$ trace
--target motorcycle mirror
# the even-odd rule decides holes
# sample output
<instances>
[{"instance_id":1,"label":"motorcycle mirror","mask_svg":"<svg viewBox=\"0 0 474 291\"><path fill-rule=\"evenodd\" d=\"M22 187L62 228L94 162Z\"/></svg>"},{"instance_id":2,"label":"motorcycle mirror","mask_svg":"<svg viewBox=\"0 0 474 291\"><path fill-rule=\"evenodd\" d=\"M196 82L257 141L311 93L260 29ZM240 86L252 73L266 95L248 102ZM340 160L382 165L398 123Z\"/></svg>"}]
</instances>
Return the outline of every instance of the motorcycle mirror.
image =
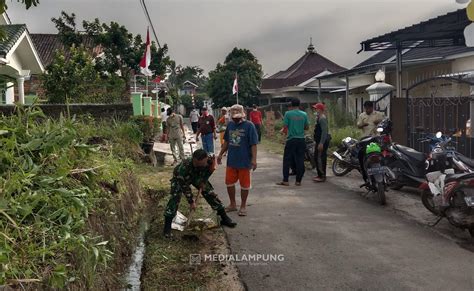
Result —
<instances>
[{"instance_id":1,"label":"motorcycle mirror","mask_svg":"<svg viewBox=\"0 0 474 291\"><path fill-rule=\"evenodd\" d=\"M383 128L379 127L378 129L377 127L377 132L381 133L385 130Z\"/></svg>"},{"instance_id":2,"label":"motorcycle mirror","mask_svg":"<svg viewBox=\"0 0 474 291\"><path fill-rule=\"evenodd\" d=\"M441 133L440 131L436 133L436 138L441 138L443 134L442 135L442 131Z\"/></svg>"}]
</instances>

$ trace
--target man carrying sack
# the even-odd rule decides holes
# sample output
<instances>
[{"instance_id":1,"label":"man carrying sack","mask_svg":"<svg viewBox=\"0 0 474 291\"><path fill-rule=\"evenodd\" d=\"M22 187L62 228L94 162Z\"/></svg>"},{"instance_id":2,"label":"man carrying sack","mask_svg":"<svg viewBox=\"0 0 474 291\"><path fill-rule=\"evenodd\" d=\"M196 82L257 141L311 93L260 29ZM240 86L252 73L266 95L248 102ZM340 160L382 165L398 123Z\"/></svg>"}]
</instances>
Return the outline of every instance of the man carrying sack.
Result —
<instances>
[{"instance_id":1,"label":"man carrying sack","mask_svg":"<svg viewBox=\"0 0 474 291\"><path fill-rule=\"evenodd\" d=\"M235 228L236 224L227 215L224 207L222 203L218 198L210 182L208 181L215 169L215 163L214 158L210 157L204 150L198 149L193 153L192 157L184 160L175 167L171 181L171 196L164 213L165 219L163 234L167 238L171 237L171 229L172 221L177 212L182 194L184 194L189 204L191 209L196 209L196 204L191 189L191 185L197 189L201 189L201 194L213 210L217 211L217 213L221 218L221 225Z\"/></svg>"}]
</instances>

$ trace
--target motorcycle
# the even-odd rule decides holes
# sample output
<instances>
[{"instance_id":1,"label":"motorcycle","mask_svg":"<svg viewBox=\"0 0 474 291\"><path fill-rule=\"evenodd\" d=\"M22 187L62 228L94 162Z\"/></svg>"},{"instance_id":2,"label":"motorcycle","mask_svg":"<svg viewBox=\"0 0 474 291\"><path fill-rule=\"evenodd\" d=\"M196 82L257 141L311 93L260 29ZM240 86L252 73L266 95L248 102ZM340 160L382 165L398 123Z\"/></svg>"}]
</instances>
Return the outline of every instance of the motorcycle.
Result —
<instances>
[{"instance_id":1,"label":"motorcycle","mask_svg":"<svg viewBox=\"0 0 474 291\"><path fill-rule=\"evenodd\" d=\"M358 155L359 149L356 147L359 141L350 137L347 137L342 140L342 142L337 151L333 152L333 157L334 157L332 165L332 171L335 176L344 176L351 172L351 171L355 169L360 171L360 164L358 159Z\"/></svg>"},{"instance_id":2,"label":"motorcycle","mask_svg":"<svg viewBox=\"0 0 474 291\"><path fill-rule=\"evenodd\" d=\"M369 137L362 140L359 144L360 150L365 151L364 164L368 178L368 184L363 184L368 190L377 193L381 205L385 205L386 201L385 193L390 180L393 180L395 177L392 171L386 165L386 159L391 156L388 150L388 147L391 143L391 137L390 137L392 125L391 119L384 119L378 126L377 131L380 136Z\"/></svg>"},{"instance_id":3,"label":"motorcycle","mask_svg":"<svg viewBox=\"0 0 474 291\"><path fill-rule=\"evenodd\" d=\"M474 238L474 172L467 170L468 172L456 174L452 165L456 165L456 157L452 155L440 144L434 148L427 161L426 169L427 167L426 181L420 185L422 203L426 208L441 219L446 218L453 225L462 229L467 229Z\"/></svg>"},{"instance_id":4,"label":"motorcycle","mask_svg":"<svg viewBox=\"0 0 474 291\"><path fill-rule=\"evenodd\" d=\"M389 146L389 149L391 156L387 162L387 166L391 169L395 176L395 180L391 181L390 189L398 190L405 186L408 186L417 188L421 183L425 182L425 176L426 172L425 167L425 163L427 158L426 154L419 152L414 149L394 143ZM431 149L443 140L435 136L431 135L418 140L421 142L429 142Z\"/></svg>"}]
</instances>

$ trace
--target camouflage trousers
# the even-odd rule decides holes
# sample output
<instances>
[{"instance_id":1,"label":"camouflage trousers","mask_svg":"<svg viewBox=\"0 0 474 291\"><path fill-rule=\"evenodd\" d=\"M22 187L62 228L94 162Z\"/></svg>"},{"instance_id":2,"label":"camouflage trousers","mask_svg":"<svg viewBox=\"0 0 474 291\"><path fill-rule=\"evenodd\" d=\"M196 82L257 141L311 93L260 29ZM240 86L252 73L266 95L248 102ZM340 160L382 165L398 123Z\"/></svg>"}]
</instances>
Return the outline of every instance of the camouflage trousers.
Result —
<instances>
[{"instance_id":1,"label":"camouflage trousers","mask_svg":"<svg viewBox=\"0 0 474 291\"><path fill-rule=\"evenodd\" d=\"M171 196L168 202L164 215L165 217L172 218L176 215L183 192L179 187L175 187L171 186ZM212 190L206 190L206 189L201 192L202 197L203 197L211 207L211 208L219 213L223 212L225 208L215 192Z\"/></svg>"}]
</instances>

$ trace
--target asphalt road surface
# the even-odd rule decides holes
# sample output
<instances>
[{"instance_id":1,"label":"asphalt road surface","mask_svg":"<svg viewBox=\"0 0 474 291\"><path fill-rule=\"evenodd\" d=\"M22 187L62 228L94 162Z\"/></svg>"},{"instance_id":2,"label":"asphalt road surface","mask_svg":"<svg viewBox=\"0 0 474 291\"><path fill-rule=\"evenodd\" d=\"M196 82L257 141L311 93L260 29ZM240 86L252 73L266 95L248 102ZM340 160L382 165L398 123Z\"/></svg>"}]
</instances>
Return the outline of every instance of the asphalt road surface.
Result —
<instances>
[{"instance_id":1,"label":"asphalt road surface","mask_svg":"<svg viewBox=\"0 0 474 291\"><path fill-rule=\"evenodd\" d=\"M282 157L259 151L258 168L253 175L253 188L250 193L247 217L238 217L235 212L228 214L239 224L235 229L225 229L232 252L246 262L237 262L243 284L250 290L331 290L335 289L386 290L474 290L474 254L471 247L474 243L462 232L445 225L444 228L452 230L452 235L447 231L437 231L423 223L424 216L435 219L421 207L421 203L415 203L416 197L394 198L397 193L390 193L385 207L378 205L376 200L363 196L353 183L359 183L358 179L330 177L328 183L316 184L311 181L312 175L308 171L301 187L294 186L294 176L290 188L275 185L281 178ZM220 166L212 178L213 184L224 203L228 203L224 181L224 167ZM249 263L249 255L264 255L259 261L253 259ZM414 211L424 214L409 214Z\"/></svg>"}]
</instances>

